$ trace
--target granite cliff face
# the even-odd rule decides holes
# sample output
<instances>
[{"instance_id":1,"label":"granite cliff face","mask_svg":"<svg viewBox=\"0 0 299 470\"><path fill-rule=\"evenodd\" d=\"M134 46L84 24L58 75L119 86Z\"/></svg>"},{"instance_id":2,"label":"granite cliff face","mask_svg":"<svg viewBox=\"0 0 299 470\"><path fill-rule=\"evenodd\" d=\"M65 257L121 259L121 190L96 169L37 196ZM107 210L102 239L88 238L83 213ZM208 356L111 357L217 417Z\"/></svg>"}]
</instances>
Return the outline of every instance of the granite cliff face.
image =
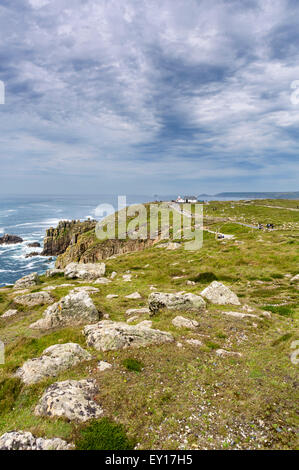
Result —
<instances>
[{"instance_id":1,"label":"granite cliff face","mask_svg":"<svg viewBox=\"0 0 299 470\"><path fill-rule=\"evenodd\" d=\"M65 252L68 247L77 243L78 238L81 234L89 231L95 228L97 222L94 220L89 220L81 222L73 220L74 221L63 221L59 222L57 228L51 228L47 230L42 253L40 253L44 256L57 256Z\"/></svg>"},{"instance_id":2,"label":"granite cliff face","mask_svg":"<svg viewBox=\"0 0 299 470\"><path fill-rule=\"evenodd\" d=\"M94 263L109 258L109 257L135 251L141 251L153 244L155 240L150 239L142 240L130 240L132 239L121 240L115 239L102 241L96 238L95 232L95 228L97 221L91 220L82 222L78 221L61 221L56 228L51 228L47 230L42 255L47 256L58 256L55 267L58 269L63 269L69 264L73 262L88 263Z\"/></svg>"}]
</instances>

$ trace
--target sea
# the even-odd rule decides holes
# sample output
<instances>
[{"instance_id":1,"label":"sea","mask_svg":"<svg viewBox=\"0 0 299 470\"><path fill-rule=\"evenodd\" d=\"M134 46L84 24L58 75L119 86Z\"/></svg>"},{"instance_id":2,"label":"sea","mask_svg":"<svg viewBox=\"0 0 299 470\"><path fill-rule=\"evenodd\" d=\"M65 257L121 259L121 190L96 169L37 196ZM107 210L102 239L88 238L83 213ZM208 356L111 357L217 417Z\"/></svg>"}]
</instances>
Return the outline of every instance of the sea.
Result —
<instances>
[{"instance_id":1,"label":"sea","mask_svg":"<svg viewBox=\"0 0 299 470\"><path fill-rule=\"evenodd\" d=\"M0 245L0 286L13 284L16 280L31 272L43 273L48 269L54 266L55 258L40 256L26 258L26 254L33 252L41 252L46 230L51 227L56 227L60 220L79 220L96 219L100 220L105 207L101 205L107 205L107 213L118 210L118 195L99 195L87 196L77 195L71 196L19 195L17 196L0 196L0 237L6 233L19 236L25 241L15 245ZM128 205L149 202L154 200L154 196L138 195L127 195L126 199ZM41 243L41 248L31 248L26 245L33 242Z\"/></svg>"}]
</instances>

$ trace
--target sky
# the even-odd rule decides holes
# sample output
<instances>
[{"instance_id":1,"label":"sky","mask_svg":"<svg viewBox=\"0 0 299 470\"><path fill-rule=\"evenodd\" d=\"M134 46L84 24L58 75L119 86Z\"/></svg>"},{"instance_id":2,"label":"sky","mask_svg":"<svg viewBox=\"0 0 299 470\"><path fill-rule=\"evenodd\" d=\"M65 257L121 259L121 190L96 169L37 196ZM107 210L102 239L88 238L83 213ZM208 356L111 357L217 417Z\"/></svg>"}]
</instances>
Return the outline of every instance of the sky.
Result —
<instances>
[{"instance_id":1,"label":"sky","mask_svg":"<svg viewBox=\"0 0 299 470\"><path fill-rule=\"evenodd\" d=\"M294 0L0 0L0 80L5 84L5 103L0 105L0 194L167 194L204 193L213 194L224 191L299 191L299 2Z\"/></svg>"}]
</instances>

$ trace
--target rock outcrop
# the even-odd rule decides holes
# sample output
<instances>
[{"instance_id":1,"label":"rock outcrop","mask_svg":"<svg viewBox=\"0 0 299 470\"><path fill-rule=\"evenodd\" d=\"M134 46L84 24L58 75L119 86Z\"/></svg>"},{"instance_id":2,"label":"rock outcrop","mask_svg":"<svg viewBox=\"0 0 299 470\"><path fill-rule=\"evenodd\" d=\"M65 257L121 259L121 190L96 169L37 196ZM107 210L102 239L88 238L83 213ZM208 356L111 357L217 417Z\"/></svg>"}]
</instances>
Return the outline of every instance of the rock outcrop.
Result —
<instances>
[{"instance_id":1,"label":"rock outcrop","mask_svg":"<svg viewBox=\"0 0 299 470\"><path fill-rule=\"evenodd\" d=\"M95 280L99 279L105 274L106 268L105 263L88 263L86 264L73 262L66 266L64 273L65 277L69 279Z\"/></svg>"},{"instance_id":2,"label":"rock outcrop","mask_svg":"<svg viewBox=\"0 0 299 470\"><path fill-rule=\"evenodd\" d=\"M151 314L155 314L161 309L165 308L173 310L182 310L187 311L191 310L198 311L203 311L206 306L205 301L200 296L190 293L175 293L177 294L167 293L155 292L150 294L148 301Z\"/></svg>"},{"instance_id":3,"label":"rock outcrop","mask_svg":"<svg viewBox=\"0 0 299 470\"><path fill-rule=\"evenodd\" d=\"M41 244L38 242L35 242L27 244L28 247L33 248L37 248L41 247Z\"/></svg>"},{"instance_id":4,"label":"rock outcrop","mask_svg":"<svg viewBox=\"0 0 299 470\"><path fill-rule=\"evenodd\" d=\"M126 315L130 316L133 315L137 315L150 314L150 310L147 308L141 308L137 309L129 309L126 311Z\"/></svg>"},{"instance_id":5,"label":"rock outcrop","mask_svg":"<svg viewBox=\"0 0 299 470\"><path fill-rule=\"evenodd\" d=\"M14 287L14 289L23 289L38 285L39 283L40 285L40 280L38 274L35 272L21 278L15 282Z\"/></svg>"},{"instance_id":6,"label":"rock outcrop","mask_svg":"<svg viewBox=\"0 0 299 470\"><path fill-rule=\"evenodd\" d=\"M67 343L65 344L56 344L44 350L42 356L28 360L24 363L22 367L17 370L15 376L20 378L27 385L36 383L50 377L55 377L61 372L75 366L81 362L91 360L92 356L78 344L74 343Z\"/></svg>"},{"instance_id":7,"label":"rock outcrop","mask_svg":"<svg viewBox=\"0 0 299 470\"><path fill-rule=\"evenodd\" d=\"M43 248L42 255L47 256L57 256L65 252L68 247L76 244L79 236L84 233L93 230L95 227L97 222L94 220L83 221L83 222L72 220L74 221L60 221L57 228L51 228L47 230Z\"/></svg>"},{"instance_id":8,"label":"rock outcrop","mask_svg":"<svg viewBox=\"0 0 299 470\"><path fill-rule=\"evenodd\" d=\"M199 324L197 321L180 316L176 316L172 321L172 324L177 327L180 328L196 329L199 325Z\"/></svg>"},{"instance_id":9,"label":"rock outcrop","mask_svg":"<svg viewBox=\"0 0 299 470\"><path fill-rule=\"evenodd\" d=\"M87 339L87 344L92 347L100 351L105 351L123 349L131 347L141 347L156 344L168 343L173 341L173 336L169 333L153 329L143 325L137 325L133 326L126 323L105 320L93 325L89 325L84 328L84 333Z\"/></svg>"},{"instance_id":10,"label":"rock outcrop","mask_svg":"<svg viewBox=\"0 0 299 470\"><path fill-rule=\"evenodd\" d=\"M4 236L0 237L0 245L8 244L8 245L12 244L16 244L24 242L23 241L23 239L21 237L14 235L5 234Z\"/></svg>"},{"instance_id":11,"label":"rock outcrop","mask_svg":"<svg viewBox=\"0 0 299 470\"><path fill-rule=\"evenodd\" d=\"M53 297L47 292L43 291L42 292L38 292L14 297L14 302L18 304L21 304L26 306L31 307L38 305L50 304L54 302L54 301Z\"/></svg>"},{"instance_id":12,"label":"rock outcrop","mask_svg":"<svg viewBox=\"0 0 299 470\"><path fill-rule=\"evenodd\" d=\"M77 381L73 380L68 380L61 382L56 382L48 387L39 401L35 409L34 414L38 416L55 417L64 417L72 421L84 422L93 419L99 418L103 413L103 411L99 404L96 404L95 397L98 392L98 388L95 381L90 379Z\"/></svg>"},{"instance_id":13,"label":"rock outcrop","mask_svg":"<svg viewBox=\"0 0 299 470\"><path fill-rule=\"evenodd\" d=\"M12 317L18 314L18 310L12 309L11 309L7 311L0 317L3 318L7 318Z\"/></svg>"},{"instance_id":14,"label":"rock outcrop","mask_svg":"<svg viewBox=\"0 0 299 470\"><path fill-rule=\"evenodd\" d=\"M29 432L17 431L6 433L0 437L0 450L70 450L74 448L74 446L59 438L45 439L47 438L36 438Z\"/></svg>"},{"instance_id":15,"label":"rock outcrop","mask_svg":"<svg viewBox=\"0 0 299 470\"><path fill-rule=\"evenodd\" d=\"M47 308L47 309L44 313L43 318L30 325L31 328L45 330L58 327L81 325L89 323L96 323L99 319L99 313L88 294L85 292L80 292L76 293L71 293L56 303Z\"/></svg>"},{"instance_id":16,"label":"rock outcrop","mask_svg":"<svg viewBox=\"0 0 299 470\"><path fill-rule=\"evenodd\" d=\"M226 304L236 305L240 305L240 302L236 294L230 290L227 286L217 281L213 281L210 285L201 292L201 296L207 299L213 304L225 305Z\"/></svg>"},{"instance_id":17,"label":"rock outcrop","mask_svg":"<svg viewBox=\"0 0 299 470\"><path fill-rule=\"evenodd\" d=\"M63 275L64 273L64 271L59 269L51 268L46 271L45 276L49 278L53 277L57 275Z\"/></svg>"},{"instance_id":18,"label":"rock outcrop","mask_svg":"<svg viewBox=\"0 0 299 470\"><path fill-rule=\"evenodd\" d=\"M33 257L38 256L41 254L38 252L30 252L30 253L25 255L26 260L27 259Z\"/></svg>"}]
</instances>

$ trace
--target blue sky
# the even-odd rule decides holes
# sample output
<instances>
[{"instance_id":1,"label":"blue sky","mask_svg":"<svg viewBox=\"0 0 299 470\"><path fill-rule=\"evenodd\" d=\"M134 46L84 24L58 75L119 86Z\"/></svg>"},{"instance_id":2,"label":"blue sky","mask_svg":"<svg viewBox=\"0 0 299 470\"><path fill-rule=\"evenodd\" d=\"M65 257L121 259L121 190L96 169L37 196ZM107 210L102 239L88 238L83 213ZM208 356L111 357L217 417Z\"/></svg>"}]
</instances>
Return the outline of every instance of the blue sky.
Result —
<instances>
[{"instance_id":1,"label":"blue sky","mask_svg":"<svg viewBox=\"0 0 299 470\"><path fill-rule=\"evenodd\" d=\"M6 86L6 103L0 106L0 193L63 193L170 194L230 191L290 191L299 189L299 99L294 99L299 73L299 1L293 0L2 0L0 7L0 79Z\"/></svg>"}]
</instances>

